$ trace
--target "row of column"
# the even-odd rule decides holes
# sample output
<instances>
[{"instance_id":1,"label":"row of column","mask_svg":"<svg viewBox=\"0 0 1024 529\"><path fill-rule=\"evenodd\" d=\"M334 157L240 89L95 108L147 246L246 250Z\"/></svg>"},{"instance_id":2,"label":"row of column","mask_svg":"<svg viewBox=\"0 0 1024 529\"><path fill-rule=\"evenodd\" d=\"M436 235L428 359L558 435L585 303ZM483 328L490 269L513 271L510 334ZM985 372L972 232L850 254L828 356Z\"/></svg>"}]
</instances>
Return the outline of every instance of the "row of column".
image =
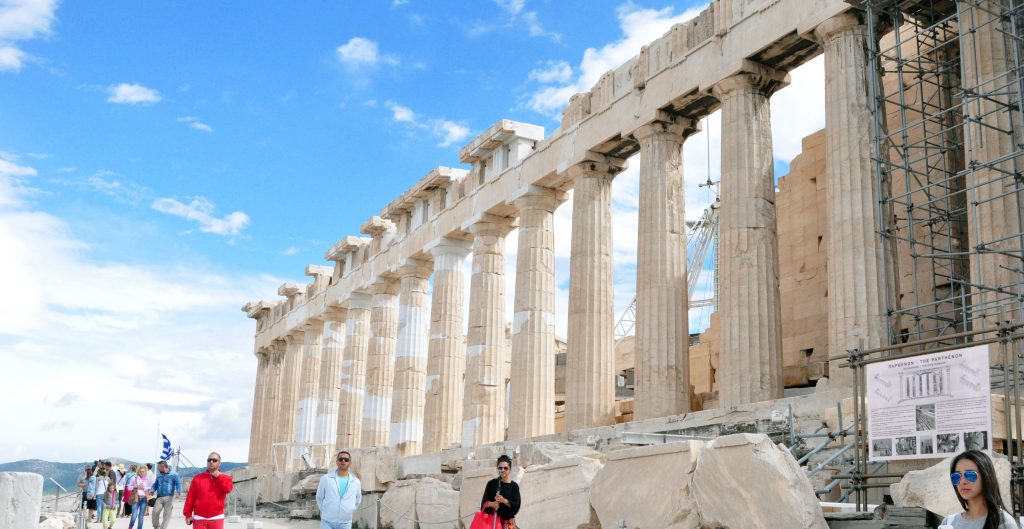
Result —
<instances>
[{"instance_id":1,"label":"row of column","mask_svg":"<svg viewBox=\"0 0 1024 529\"><path fill-rule=\"evenodd\" d=\"M565 198L555 190L530 186L511 198L520 216L511 354L511 410L505 411L504 237L515 225L511 219L483 214L466 227L473 241L445 238L426 249L434 263L414 260L348 300L337 409L336 446L394 445L401 455L495 442L505 438L533 437L554 432L554 210ZM720 254L722 344L720 354L720 403L727 406L781 397L783 389L775 199L769 96L789 80L785 74L752 63L712 88L722 107L722 150ZM875 230L878 222L876 180L870 165L871 118L867 98L866 30L857 16L844 14L824 22L815 32L825 48L827 144L830 348L833 352L879 344L884 335L883 256ZM682 143L699 128L693 119L665 115L633 132L641 153L637 265L636 417L664 416L689 411L688 334L685 221ZM615 395L611 181L626 165L624 160L594 154L566 171L574 189L570 270L566 404L567 429L613 424ZM337 363L339 332L333 323L292 333L276 351L261 354L255 399L264 419L252 429L258 439L323 438L328 429L320 414L334 413L327 390L340 374L326 363ZM472 253L468 335L463 342L465 275L461 264ZM434 291L428 295L428 277L434 276ZM330 342L333 355L319 353Z\"/></svg>"}]
</instances>

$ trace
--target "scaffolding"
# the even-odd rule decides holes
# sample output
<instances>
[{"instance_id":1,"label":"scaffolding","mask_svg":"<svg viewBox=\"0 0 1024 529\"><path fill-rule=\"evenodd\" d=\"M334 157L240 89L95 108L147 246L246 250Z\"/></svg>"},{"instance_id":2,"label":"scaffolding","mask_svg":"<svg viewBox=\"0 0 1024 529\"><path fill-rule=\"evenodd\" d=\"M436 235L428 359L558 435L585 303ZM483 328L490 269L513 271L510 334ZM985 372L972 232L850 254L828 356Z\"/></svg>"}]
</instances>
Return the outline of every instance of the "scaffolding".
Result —
<instances>
[{"instance_id":1,"label":"scaffolding","mask_svg":"<svg viewBox=\"0 0 1024 529\"><path fill-rule=\"evenodd\" d=\"M877 177L879 236L883 241L889 346L867 351L832 351L833 359L844 358L855 371L855 416L857 445L855 470L842 476L851 480L859 505L866 505L866 490L888 484L870 480L898 479L903 473L869 467L864 437L866 422L861 396L865 395L864 367L873 362L953 349L968 344L997 344L990 355L993 391L1005 394L1008 425L1011 407L1017 416L1024 338L1021 333L1024 310L1024 124L1024 0L862 0L868 33L870 107L873 124L873 158ZM1021 431L1007 432L1004 448L1013 465L1014 510L1019 513L1024 505L1024 467L1021 460Z\"/></svg>"}]
</instances>

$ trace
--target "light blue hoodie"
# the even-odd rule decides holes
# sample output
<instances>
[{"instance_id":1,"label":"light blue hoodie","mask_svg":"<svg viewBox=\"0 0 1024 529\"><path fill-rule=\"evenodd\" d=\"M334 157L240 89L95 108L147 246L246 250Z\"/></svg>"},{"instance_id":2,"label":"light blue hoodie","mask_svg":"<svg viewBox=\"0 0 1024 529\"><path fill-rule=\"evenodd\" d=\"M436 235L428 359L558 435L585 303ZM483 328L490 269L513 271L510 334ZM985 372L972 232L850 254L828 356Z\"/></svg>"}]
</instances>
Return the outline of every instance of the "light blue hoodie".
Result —
<instances>
[{"instance_id":1,"label":"light blue hoodie","mask_svg":"<svg viewBox=\"0 0 1024 529\"><path fill-rule=\"evenodd\" d=\"M322 520L333 522L351 522L354 514L361 501L361 483L355 473L349 472L349 483L344 496L340 496L339 477L336 471L332 471L321 477L316 494L316 498Z\"/></svg>"}]
</instances>

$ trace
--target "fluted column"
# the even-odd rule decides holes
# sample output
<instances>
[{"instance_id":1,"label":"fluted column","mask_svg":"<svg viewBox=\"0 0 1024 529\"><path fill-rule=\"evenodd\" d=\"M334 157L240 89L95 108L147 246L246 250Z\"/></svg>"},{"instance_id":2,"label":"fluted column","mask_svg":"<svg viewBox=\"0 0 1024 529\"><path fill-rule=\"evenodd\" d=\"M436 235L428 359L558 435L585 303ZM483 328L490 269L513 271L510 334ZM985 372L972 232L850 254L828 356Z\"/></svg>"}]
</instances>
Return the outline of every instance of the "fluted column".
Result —
<instances>
[{"instance_id":1,"label":"fluted column","mask_svg":"<svg viewBox=\"0 0 1024 529\"><path fill-rule=\"evenodd\" d=\"M611 213L611 183L613 176L625 168L625 161L594 155L595 160L581 163L568 168L567 173L574 186L573 202L566 370L566 426L568 430L613 424L615 402L613 252Z\"/></svg>"},{"instance_id":2,"label":"fluted column","mask_svg":"<svg viewBox=\"0 0 1024 529\"><path fill-rule=\"evenodd\" d=\"M565 194L552 189L530 186L515 195L513 202L519 213L519 225L512 334L510 398L508 436L511 440L554 434L555 307L554 211L565 198Z\"/></svg>"},{"instance_id":3,"label":"fluted column","mask_svg":"<svg viewBox=\"0 0 1024 529\"><path fill-rule=\"evenodd\" d=\"M672 121L657 121L640 127L633 134L640 144L639 207L637 259L635 370L635 419L641 419L665 416L689 411L688 301L687 291L685 205L682 146L685 137L698 130L697 124L688 118Z\"/></svg>"},{"instance_id":4,"label":"fluted column","mask_svg":"<svg viewBox=\"0 0 1024 529\"><path fill-rule=\"evenodd\" d=\"M284 376L284 352L280 341L274 341L268 351L269 373L267 383L265 424L261 433L261 441L262 447L261 452L262 463L273 463L273 443L282 440L280 431L282 387Z\"/></svg>"},{"instance_id":5,"label":"fluted column","mask_svg":"<svg viewBox=\"0 0 1024 529\"><path fill-rule=\"evenodd\" d=\"M296 424L296 443L315 443L315 435L317 415L319 408L319 391L320 369L322 361L322 342L323 322L319 320L312 320L304 326L303 358ZM320 452L311 448L302 448L299 453L310 451L315 454Z\"/></svg>"},{"instance_id":6,"label":"fluted column","mask_svg":"<svg viewBox=\"0 0 1024 529\"><path fill-rule=\"evenodd\" d=\"M885 319L884 255L882 242L876 231L879 227L878 177L872 158L872 118L870 109L867 47L868 31L856 15L848 13L827 20L815 29L815 35L823 45L825 62L826 150L825 164L827 205L829 354L842 354L852 349L866 349L880 346L887 338ZM835 387L852 387L852 369L839 367L840 361L832 361L829 367L829 379Z\"/></svg>"},{"instance_id":7,"label":"fluted column","mask_svg":"<svg viewBox=\"0 0 1024 529\"><path fill-rule=\"evenodd\" d=\"M971 284L986 287L973 289L971 316L974 329L994 329L999 321L1019 320L1016 283L1019 278L1021 240L1013 235L1021 233L1021 182L1018 177L1023 169L1019 158L993 163L1015 152L1021 139L1021 109L1017 108L1020 72L1012 72L1014 56L1014 31L1009 26L1009 2L994 0L958 1L960 10L959 23L964 92L978 94L965 96L964 117L966 166L971 169L966 176L969 238L970 248L977 252L970 262ZM995 288L1004 288L1007 293L996 292Z\"/></svg>"},{"instance_id":8,"label":"fluted column","mask_svg":"<svg viewBox=\"0 0 1024 529\"><path fill-rule=\"evenodd\" d=\"M505 327L506 323L504 293L505 237L514 226L514 219L485 215L467 227L474 237L472 247L472 269L469 306L471 307L467 339L465 389L462 434L462 446L466 447L497 442L504 439L506 415L506 396L504 367L507 354Z\"/></svg>"},{"instance_id":9,"label":"fluted column","mask_svg":"<svg viewBox=\"0 0 1024 529\"><path fill-rule=\"evenodd\" d=\"M294 331L285 338L284 371L282 385L278 438L276 442L294 443L296 439L296 421L298 414L298 397L300 392L304 349L304 331ZM288 471L295 468L294 463L300 452L294 447L278 451L278 464Z\"/></svg>"},{"instance_id":10,"label":"fluted column","mask_svg":"<svg viewBox=\"0 0 1024 529\"><path fill-rule=\"evenodd\" d=\"M372 304L370 323L371 330L366 371L366 392L363 405L362 437L360 443L362 447L387 446L390 424L398 313L398 281L391 279L382 279L371 286Z\"/></svg>"},{"instance_id":11,"label":"fluted column","mask_svg":"<svg viewBox=\"0 0 1024 529\"><path fill-rule=\"evenodd\" d=\"M463 266L470 249L468 241L444 238L428 249L434 259L434 271L426 379L426 396L424 416L424 452L428 453L459 446L461 440L463 412L463 387L466 364L466 345L464 331L464 291L465 277Z\"/></svg>"},{"instance_id":12,"label":"fluted column","mask_svg":"<svg viewBox=\"0 0 1024 529\"><path fill-rule=\"evenodd\" d=\"M393 401L389 445L395 447L399 457L421 454L423 434L423 416L425 401L425 382L428 340L429 313L428 279L431 272L430 262L414 261L400 268L401 283L399 297L398 331L393 392Z\"/></svg>"},{"instance_id":13,"label":"fluted column","mask_svg":"<svg viewBox=\"0 0 1024 529\"><path fill-rule=\"evenodd\" d=\"M261 435L262 429L266 422L265 398L268 373L268 360L266 351L257 351L255 355L257 359L256 375L252 408L250 442L248 460L249 464L261 463L262 454Z\"/></svg>"},{"instance_id":14,"label":"fluted column","mask_svg":"<svg viewBox=\"0 0 1024 529\"><path fill-rule=\"evenodd\" d=\"M319 384L319 403L315 435L315 443L336 443L342 364L344 356L345 332L347 309L336 308L325 311L321 343L322 353ZM332 449L326 452L331 453Z\"/></svg>"},{"instance_id":15,"label":"fluted column","mask_svg":"<svg viewBox=\"0 0 1024 529\"><path fill-rule=\"evenodd\" d=\"M759 71L739 73L721 81L714 87L714 94L721 100L722 122L720 253L720 310L722 326L720 358L720 404L725 407L782 397L783 385L781 339L781 317L774 180L769 95L783 83L788 82L788 75L765 68Z\"/></svg>"},{"instance_id":16,"label":"fluted column","mask_svg":"<svg viewBox=\"0 0 1024 529\"><path fill-rule=\"evenodd\" d=\"M337 431L335 446L336 450L349 449L360 446L361 436L361 425L364 394L363 386L365 374L364 369L370 337L370 295L362 292L352 292L347 301L348 306L344 354L341 371L340 384L340 396Z\"/></svg>"}]
</instances>

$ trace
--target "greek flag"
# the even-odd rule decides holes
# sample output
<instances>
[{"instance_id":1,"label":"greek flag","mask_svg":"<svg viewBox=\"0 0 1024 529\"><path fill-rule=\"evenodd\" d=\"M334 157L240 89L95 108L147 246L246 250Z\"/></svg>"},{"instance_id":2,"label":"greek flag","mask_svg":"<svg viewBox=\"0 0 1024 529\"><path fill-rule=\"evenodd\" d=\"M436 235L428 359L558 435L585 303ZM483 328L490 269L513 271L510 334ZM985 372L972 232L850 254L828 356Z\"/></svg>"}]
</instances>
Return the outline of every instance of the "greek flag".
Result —
<instances>
[{"instance_id":1,"label":"greek flag","mask_svg":"<svg viewBox=\"0 0 1024 529\"><path fill-rule=\"evenodd\" d=\"M173 456L173 452L171 442L166 435L161 434L163 441L163 450L160 459L166 461L170 461L171 457Z\"/></svg>"}]
</instances>

